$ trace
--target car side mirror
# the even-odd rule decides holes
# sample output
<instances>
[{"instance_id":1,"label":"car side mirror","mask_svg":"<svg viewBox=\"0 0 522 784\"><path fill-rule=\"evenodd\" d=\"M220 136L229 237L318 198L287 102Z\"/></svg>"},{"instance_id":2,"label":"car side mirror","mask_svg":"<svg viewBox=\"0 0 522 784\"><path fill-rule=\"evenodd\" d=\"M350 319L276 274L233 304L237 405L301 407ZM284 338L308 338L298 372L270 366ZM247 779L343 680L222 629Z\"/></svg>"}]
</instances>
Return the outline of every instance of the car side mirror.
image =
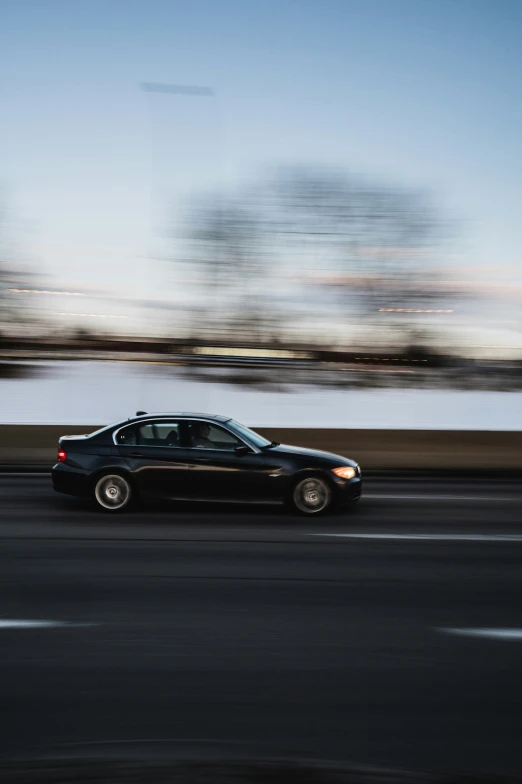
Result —
<instances>
[{"instance_id":1,"label":"car side mirror","mask_svg":"<svg viewBox=\"0 0 522 784\"><path fill-rule=\"evenodd\" d=\"M235 453L239 456L244 456L248 454L252 451L248 446L244 445L240 445L235 448Z\"/></svg>"}]
</instances>

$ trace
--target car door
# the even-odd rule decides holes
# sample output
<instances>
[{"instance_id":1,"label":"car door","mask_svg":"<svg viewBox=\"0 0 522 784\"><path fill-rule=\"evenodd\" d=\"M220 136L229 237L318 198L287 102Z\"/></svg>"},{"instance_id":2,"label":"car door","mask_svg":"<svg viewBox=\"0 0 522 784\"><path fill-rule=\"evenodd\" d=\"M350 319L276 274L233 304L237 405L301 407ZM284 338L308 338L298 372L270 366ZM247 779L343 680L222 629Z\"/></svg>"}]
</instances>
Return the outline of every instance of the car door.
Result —
<instances>
[{"instance_id":1,"label":"car door","mask_svg":"<svg viewBox=\"0 0 522 784\"><path fill-rule=\"evenodd\" d=\"M182 496L187 469L186 455L187 451L182 445L181 422L174 419L163 419L159 420L150 420L133 424L118 431L115 438L118 453L124 458L132 473L139 491L146 496L172 498Z\"/></svg>"},{"instance_id":2,"label":"car door","mask_svg":"<svg viewBox=\"0 0 522 784\"><path fill-rule=\"evenodd\" d=\"M256 452L226 428L214 423L207 422L208 433L205 438L197 438L201 431L200 421L192 420L187 423L187 444L186 459L188 468L186 482L187 494L196 499L205 499L251 501L272 500L277 494L276 482L269 475L278 469L269 453Z\"/></svg>"}]
</instances>

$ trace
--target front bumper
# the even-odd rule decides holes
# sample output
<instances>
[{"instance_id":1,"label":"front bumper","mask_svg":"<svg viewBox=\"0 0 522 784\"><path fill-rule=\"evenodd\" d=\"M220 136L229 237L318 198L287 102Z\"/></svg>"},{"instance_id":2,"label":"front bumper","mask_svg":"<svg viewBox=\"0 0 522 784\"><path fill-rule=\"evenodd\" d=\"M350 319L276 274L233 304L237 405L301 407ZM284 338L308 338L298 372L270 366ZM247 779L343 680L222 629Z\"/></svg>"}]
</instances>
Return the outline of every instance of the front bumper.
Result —
<instances>
[{"instance_id":1,"label":"front bumper","mask_svg":"<svg viewBox=\"0 0 522 784\"><path fill-rule=\"evenodd\" d=\"M81 469L71 467L64 463L58 463L52 467L52 477L53 489L57 492L65 494L83 497L89 496L91 491L91 473Z\"/></svg>"},{"instance_id":2,"label":"front bumper","mask_svg":"<svg viewBox=\"0 0 522 784\"><path fill-rule=\"evenodd\" d=\"M359 500L362 494L362 479L360 475L348 480L345 480L335 477L334 482L336 490L336 502L341 505L353 503Z\"/></svg>"}]
</instances>

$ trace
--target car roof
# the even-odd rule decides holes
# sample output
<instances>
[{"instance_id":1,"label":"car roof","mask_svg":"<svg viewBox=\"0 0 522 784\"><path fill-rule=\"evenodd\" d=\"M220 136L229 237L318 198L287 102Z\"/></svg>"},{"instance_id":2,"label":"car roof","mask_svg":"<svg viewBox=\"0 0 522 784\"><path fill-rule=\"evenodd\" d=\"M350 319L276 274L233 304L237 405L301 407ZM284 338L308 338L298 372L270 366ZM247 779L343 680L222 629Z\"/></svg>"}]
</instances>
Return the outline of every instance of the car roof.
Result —
<instances>
[{"instance_id":1,"label":"car roof","mask_svg":"<svg viewBox=\"0 0 522 784\"><path fill-rule=\"evenodd\" d=\"M217 421L223 423L230 421L231 417L203 413L181 412L165 412L161 413L153 412L152 413L142 414L138 416L128 417L127 419L114 422L99 429L87 435L89 438L102 439L108 434L112 433L126 426L129 426L137 422L158 419L173 418L180 419L187 418L202 419L212 421Z\"/></svg>"},{"instance_id":2,"label":"car roof","mask_svg":"<svg viewBox=\"0 0 522 784\"><path fill-rule=\"evenodd\" d=\"M163 412L161 413L155 412L143 414L138 416L130 417L128 421L139 421L145 419L150 419L170 417L179 418L199 418L210 419L225 422L231 419L229 417L216 414L201 413L195 412Z\"/></svg>"}]
</instances>

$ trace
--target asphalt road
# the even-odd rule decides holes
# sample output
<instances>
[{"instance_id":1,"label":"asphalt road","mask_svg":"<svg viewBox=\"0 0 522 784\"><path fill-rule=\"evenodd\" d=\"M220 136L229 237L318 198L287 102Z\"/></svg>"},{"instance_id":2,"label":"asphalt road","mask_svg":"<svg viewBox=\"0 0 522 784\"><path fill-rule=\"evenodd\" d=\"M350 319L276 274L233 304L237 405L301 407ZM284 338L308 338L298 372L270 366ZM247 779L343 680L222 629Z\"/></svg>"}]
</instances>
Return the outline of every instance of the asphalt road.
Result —
<instances>
[{"instance_id":1,"label":"asphalt road","mask_svg":"<svg viewBox=\"0 0 522 784\"><path fill-rule=\"evenodd\" d=\"M84 502L53 494L46 477L0 476L0 757L90 754L270 756L329 759L357 764L440 771L522 774L522 486L512 481L490 483L368 480L365 498L356 513L311 521L284 514L279 508L164 506L107 519Z\"/></svg>"}]
</instances>

